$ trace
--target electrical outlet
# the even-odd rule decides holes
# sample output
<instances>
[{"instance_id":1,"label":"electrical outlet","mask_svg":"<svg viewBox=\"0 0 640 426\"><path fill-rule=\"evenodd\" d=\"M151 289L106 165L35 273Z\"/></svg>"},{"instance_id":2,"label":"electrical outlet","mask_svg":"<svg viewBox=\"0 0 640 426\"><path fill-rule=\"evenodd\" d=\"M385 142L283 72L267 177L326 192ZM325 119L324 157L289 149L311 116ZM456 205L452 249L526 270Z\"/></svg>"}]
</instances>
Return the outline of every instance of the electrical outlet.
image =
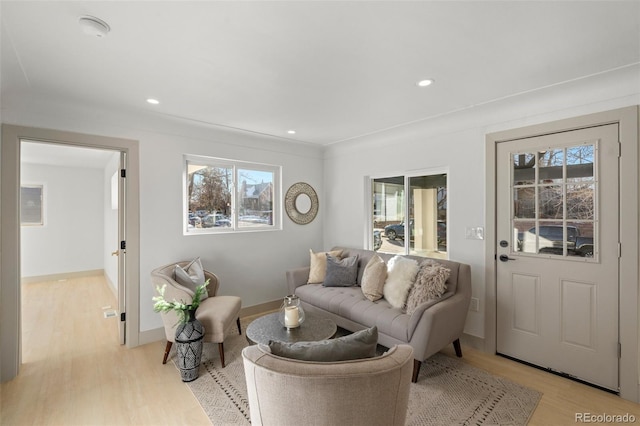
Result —
<instances>
[{"instance_id":1,"label":"electrical outlet","mask_svg":"<svg viewBox=\"0 0 640 426\"><path fill-rule=\"evenodd\" d=\"M479 299L477 298L472 297L470 303L469 311L478 312L479 310Z\"/></svg>"}]
</instances>

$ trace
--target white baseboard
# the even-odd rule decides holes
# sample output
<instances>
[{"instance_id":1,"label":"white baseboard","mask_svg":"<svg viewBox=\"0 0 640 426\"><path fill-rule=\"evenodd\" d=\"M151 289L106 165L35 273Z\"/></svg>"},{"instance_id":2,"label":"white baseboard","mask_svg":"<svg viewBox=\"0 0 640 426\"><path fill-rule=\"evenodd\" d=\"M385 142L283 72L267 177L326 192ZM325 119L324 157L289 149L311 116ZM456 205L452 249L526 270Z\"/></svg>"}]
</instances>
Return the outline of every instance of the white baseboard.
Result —
<instances>
[{"instance_id":1,"label":"white baseboard","mask_svg":"<svg viewBox=\"0 0 640 426\"><path fill-rule=\"evenodd\" d=\"M283 300L281 299L263 303L256 305L241 308L240 312L239 314L241 318L263 314L277 310L282 306Z\"/></svg>"},{"instance_id":2,"label":"white baseboard","mask_svg":"<svg viewBox=\"0 0 640 426\"><path fill-rule=\"evenodd\" d=\"M462 345L476 349L483 352L486 352L485 347L485 339L480 337L469 334L463 333L460 339Z\"/></svg>"},{"instance_id":3,"label":"white baseboard","mask_svg":"<svg viewBox=\"0 0 640 426\"><path fill-rule=\"evenodd\" d=\"M104 276L104 269L95 269L97 270L92 270L72 272L61 273L45 275L37 276L25 277L21 277L21 283L24 284L40 282L51 281L56 281L60 280L78 278L92 276Z\"/></svg>"},{"instance_id":4,"label":"white baseboard","mask_svg":"<svg viewBox=\"0 0 640 426\"><path fill-rule=\"evenodd\" d=\"M105 272L104 276L106 281L116 300L118 300L118 294L116 285L112 282L109 276Z\"/></svg>"},{"instance_id":5,"label":"white baseboard","mask_svg":"<svg viewBox=\"0 0 640 426\"><path fill-rule=\"evenodd\" d=\"M166 340L166 337L164 327L154 329L140 332L138 342L139 340L139 345L143 345L154 342L163 340L162 341Z\"/></svg>"},{"instance_id":6,"label":"white baseboard","mask_svg":"<svg viewBox=\"0 0 640 426\"><path fill-rule=\"evenodd\" d=\"M258 315L274 311L280 308L282 300L276 300L242 308L240 312L240 318ZM164 341L166 338L164 327L139 332L139 345L142 345L159 341Z\"/></svg>"}]
</instances>

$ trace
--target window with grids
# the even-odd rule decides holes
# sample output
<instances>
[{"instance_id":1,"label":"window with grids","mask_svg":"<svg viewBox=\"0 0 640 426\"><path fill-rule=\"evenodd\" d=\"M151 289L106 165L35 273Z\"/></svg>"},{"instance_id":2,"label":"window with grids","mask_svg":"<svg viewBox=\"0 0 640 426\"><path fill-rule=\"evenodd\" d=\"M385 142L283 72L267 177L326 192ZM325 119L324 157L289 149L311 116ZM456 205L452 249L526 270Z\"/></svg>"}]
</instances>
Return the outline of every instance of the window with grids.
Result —
<instances>
[{"instance_id":1,"label":"window with grids","mask_svg":"<svg viewBox=\"0 0 640 426\"><path fill-rule=\"evenodd\" d=\"M280 166L244 162L210 157L185 156L185 229L187 234L269 230L281 229L280 196Z\"/></svg>"},{"instance_id":2,"label":"window with grids","mask_svg":"<svg viewBox=\"0 0 640 426\"><path fill-rule=\"evenodd\" d=\"M596 188L597 184L596 167L597 146L591 142L577 146L550 148L543 151L512 154L512 198L513 212L512 227L516 241L512 246L517 252L558 256L593 257L596 240Z\"/></svg>"}]
</instances>

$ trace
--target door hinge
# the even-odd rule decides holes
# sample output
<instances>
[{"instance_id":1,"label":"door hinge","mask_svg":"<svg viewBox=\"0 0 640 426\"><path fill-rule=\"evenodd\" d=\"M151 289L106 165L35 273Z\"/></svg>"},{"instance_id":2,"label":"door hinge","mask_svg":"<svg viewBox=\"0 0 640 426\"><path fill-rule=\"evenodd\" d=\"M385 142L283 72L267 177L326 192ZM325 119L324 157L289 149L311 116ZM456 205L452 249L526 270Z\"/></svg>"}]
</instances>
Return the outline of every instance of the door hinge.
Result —
<instances>
[{"instance_id":1,"label":"door hinge","mask_svg":"<svg viewBox=\"0 0 640 426\"><path fill-rule=\"evenodd\" d=\"M622 343L618 342L618 358L621 358L622 355L621 344Z\"/></svg>"},{"instance_id":2,"label":"door hinge","mask_svg":"<svg viewBox=\"0 0 640 426\"><path fill-rule=\"evenodd\" d=\"M121 176L122 178L126 178L126 169L121 169Z\"/></svg>"},{"instance_id":3,"label":"door hinge","mask_svg":"<svg viewBox=\"0 0 640 426\"><path fill-rule=\"evenodd\" d=\"M618 156L620 159L621 155L621 143L619 140L618 145Z\"/></svg>"},{"instance_id":4,"label":"door hinge","mask_svg":"<svg viewBox=\"0 0 640 426\"><path fill-rule=\"evenodd\" d=\"M124 312L123 311L120 315L120 321L122 322L126 321L126 313Z\"/></svg>"},{"instance_id":5,"label":"door hinge","mask_svg":"<svg viewBox=\"0 0 640 426\"><path fill-rule=\"evenodd\" d=\"M621 258L621 243L618 243L618 258Z\"/></svg>"},{"instance_id":6,"label":"door hinge","mask_svg":"<svg viewBox=\"0 0 640 426\"><path fill-rule=\"evenodd\" d=\"M120 244L120 249L122 250L126 250L126 241L121 241Z\"/></svg>"}]
</instances>

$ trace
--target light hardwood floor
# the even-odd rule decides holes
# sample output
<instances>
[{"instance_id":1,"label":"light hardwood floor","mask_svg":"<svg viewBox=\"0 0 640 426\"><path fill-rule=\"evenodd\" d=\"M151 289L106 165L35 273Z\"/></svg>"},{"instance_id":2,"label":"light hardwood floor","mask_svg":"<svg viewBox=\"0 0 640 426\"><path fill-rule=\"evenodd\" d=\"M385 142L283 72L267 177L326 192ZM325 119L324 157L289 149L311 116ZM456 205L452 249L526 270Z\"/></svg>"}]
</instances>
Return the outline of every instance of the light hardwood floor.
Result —
<instances>
[{"instance_id":1,"label":"light hardwood floor","mask_svg":"<svg viewBox=\"0 0 640 426\"><path fill-rule=\"evenodd\" d=\"M172 363L161 364L164 342L157 342L132 349L118 345L117 318L104 318L102 307L115 305L115 299L101 276L23 285L23 364L18 377L0 387L0 425L210 425L209 420ZM500 357L463 347L464 361L472 365L542 392L543 396L530 421L531 425L557 425L574 424L576 413L621 415L629 413L640 423L640 405L626 401L614 395ZM454 357L453 348L446 348L445 353ZM213 344L208 350L218 351ZM252 319L244 318L243 323Z\"/></svg>"}]
</instances>

